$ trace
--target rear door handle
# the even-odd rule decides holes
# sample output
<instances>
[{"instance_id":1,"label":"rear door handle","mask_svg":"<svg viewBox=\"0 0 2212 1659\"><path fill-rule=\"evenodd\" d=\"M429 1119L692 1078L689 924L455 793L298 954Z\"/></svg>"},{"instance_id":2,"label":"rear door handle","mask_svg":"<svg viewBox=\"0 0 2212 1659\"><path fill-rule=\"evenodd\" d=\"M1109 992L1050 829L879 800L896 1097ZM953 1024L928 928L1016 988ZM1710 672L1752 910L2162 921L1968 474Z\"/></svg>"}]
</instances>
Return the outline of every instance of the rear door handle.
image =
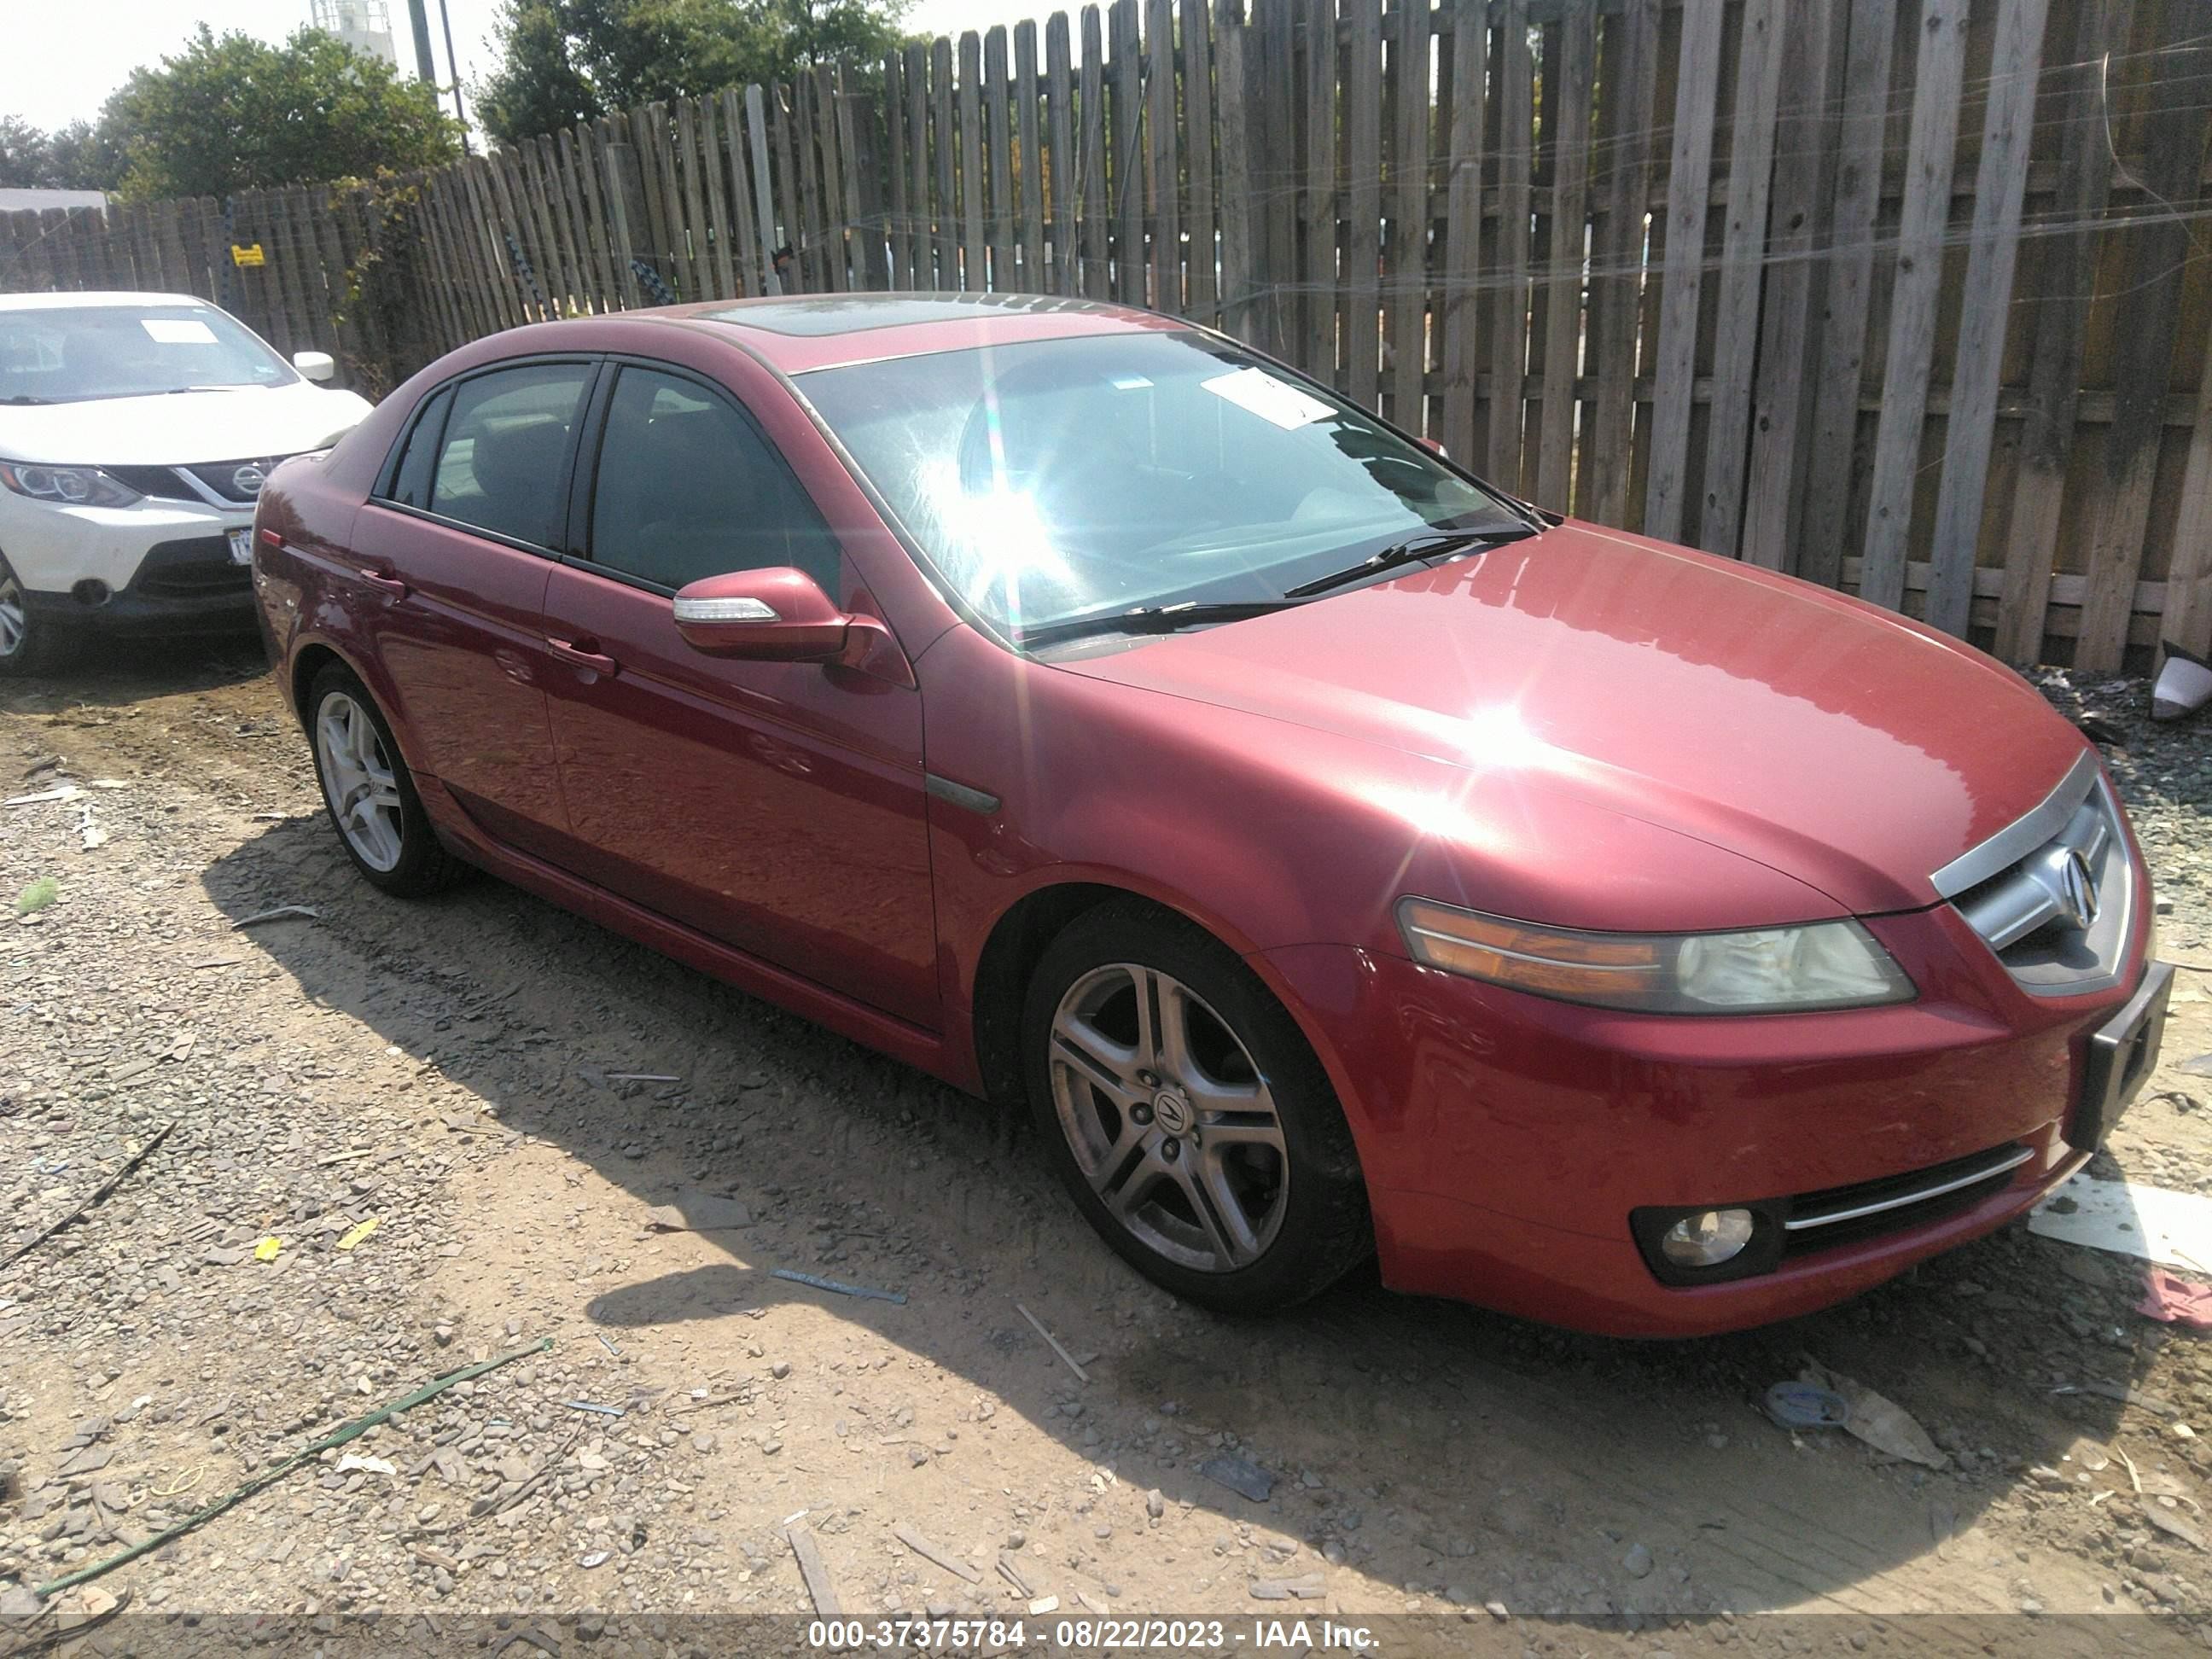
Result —
<instances>
[{"instance_id":1,"label":"rear door handle","mask_svg":"<svg viewBox=\"0 0 2212 1659\"><path fill-rule=\"evenodd\" d=\"M577 642L549 637L546 645L556 656L574 665L611 678L618 673L619 665L612 657L585 648Z\"/></svg>"}]
</instances>

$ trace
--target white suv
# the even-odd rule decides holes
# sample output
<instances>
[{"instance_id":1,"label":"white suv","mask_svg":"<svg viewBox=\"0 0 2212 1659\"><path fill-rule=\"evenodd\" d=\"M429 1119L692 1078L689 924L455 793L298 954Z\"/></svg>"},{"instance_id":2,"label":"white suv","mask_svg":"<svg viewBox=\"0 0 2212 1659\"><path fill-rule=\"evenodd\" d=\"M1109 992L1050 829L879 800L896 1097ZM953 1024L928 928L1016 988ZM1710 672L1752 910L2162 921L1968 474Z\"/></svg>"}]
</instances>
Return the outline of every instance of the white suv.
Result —
<instances>
[{"instance_id":1,"label":"white suv","mask_svg":"<svg viewBox=\"0 0 2212 1659\"><path fill-rule=\"evenodd\" d=\"M262 478L282 458L327 447L369 411L362 397L313 385L334 373L327 354L303 351L289 363L231 316L191 295L91 292L0 295L0 677L51 668L94 633L201 632L252 627L251 525Z\"/></svg>"}]
</instances>

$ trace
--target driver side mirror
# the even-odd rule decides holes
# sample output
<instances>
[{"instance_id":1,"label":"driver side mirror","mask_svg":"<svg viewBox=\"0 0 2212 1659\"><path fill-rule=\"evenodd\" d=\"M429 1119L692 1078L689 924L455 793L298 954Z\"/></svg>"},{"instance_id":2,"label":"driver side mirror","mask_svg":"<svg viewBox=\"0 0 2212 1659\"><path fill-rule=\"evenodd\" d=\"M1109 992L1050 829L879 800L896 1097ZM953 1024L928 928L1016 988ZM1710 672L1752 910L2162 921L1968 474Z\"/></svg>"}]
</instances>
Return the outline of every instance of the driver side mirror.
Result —
<instances>
[{"instance_id":1,"label":"driver side mirror","mask_svg":"<svg viewBox=\"0 0 2212 1659\"><path fill-rule=\"evenodd\" d=\"M315 382L327 382L334 378L336 372L335 361L330 354L313 350L304 350L294 354L291 362L295 369L308 380Z\"/></svg>"},{"instance_id":2,"label":"driver side mirror","mask_svg":"<svg viewBox=\"0 0 2212 1659\"><path fill-rule=\"evenodd\" d=\"M679 590L672 601L673 622L688 645L704 654L762 661L838 663L911 685L912 674L887 627L875 617L841 611L810 574L794 568L766 568L701 579Z\"/></svg>"}]
</instances>

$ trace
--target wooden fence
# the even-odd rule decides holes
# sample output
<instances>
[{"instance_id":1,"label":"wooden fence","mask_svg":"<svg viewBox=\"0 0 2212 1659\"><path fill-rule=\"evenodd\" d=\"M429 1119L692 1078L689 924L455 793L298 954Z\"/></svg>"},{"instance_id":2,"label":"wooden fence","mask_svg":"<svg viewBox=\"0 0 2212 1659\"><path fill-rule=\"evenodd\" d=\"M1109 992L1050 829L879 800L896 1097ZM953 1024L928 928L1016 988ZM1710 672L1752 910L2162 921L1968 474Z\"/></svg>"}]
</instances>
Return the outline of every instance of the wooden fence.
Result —
<instances>
[{"instance_id":1,"label":"wooden fence","mask_svg":"<svg viewBox=\"0 0 2212 1659\"><path fill-rule=\"evenodd\" d=\"M1230 331L1316 375L1543 504L1850 588L2022 661L2040 658L2102 671L2142 660L2158 640L2212 647L2212 230L2206 223L2212 39L2201 0L1118 0L1033 24L906 46L878 64L825 64L793 83L653 105L462 163L394 191L263 192L229 204L161 204L76 224L0 222L0 285L101 286L125 270L221 299L283 346L325 344L379 386L453 344L522 321L717 295L896 288L1018 291L1152 306ZM268 264L235 267L228 247L258 240Z\"/></svg>"}]
</instances>

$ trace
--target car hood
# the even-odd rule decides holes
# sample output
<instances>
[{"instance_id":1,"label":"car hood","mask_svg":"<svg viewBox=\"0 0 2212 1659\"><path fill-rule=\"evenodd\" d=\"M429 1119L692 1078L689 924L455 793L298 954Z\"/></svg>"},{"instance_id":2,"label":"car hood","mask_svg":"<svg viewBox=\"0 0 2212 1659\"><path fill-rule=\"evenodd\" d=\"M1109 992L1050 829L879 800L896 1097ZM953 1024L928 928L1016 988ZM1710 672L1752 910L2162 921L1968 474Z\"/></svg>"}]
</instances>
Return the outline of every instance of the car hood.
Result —
<instances>
[{"instance_id":1,"label":"car hood","mask_svg":"<svg viewBox=\"0 0 2212 1659\"><path fill-rule=\"evenodd\" d=\"M1898 617L1825 589L1708 556L1571 521L1543 534L1325 600L1249 621L1058 663L1069 672L1250 713L1450 763L1471 772L1468 804L1574 798L1756 860L1862 915L1916 908L1937 901L1930 874L2038 805L2081 752L2084 740L2020 678L1981 653Z\"/></svg>"},{"instance_id":2,"label":"car hood","mask_svg":"<svg viewBox=\"0 0 2212 1659\"><path fill-rule=\"evenodd\" d=\"M354 392L333 392L305 381L290 385L0 408L0 459L81 465L174 465L290 454L325 447L365 416L371 405Z\"/></svg>"}]
</instances>

